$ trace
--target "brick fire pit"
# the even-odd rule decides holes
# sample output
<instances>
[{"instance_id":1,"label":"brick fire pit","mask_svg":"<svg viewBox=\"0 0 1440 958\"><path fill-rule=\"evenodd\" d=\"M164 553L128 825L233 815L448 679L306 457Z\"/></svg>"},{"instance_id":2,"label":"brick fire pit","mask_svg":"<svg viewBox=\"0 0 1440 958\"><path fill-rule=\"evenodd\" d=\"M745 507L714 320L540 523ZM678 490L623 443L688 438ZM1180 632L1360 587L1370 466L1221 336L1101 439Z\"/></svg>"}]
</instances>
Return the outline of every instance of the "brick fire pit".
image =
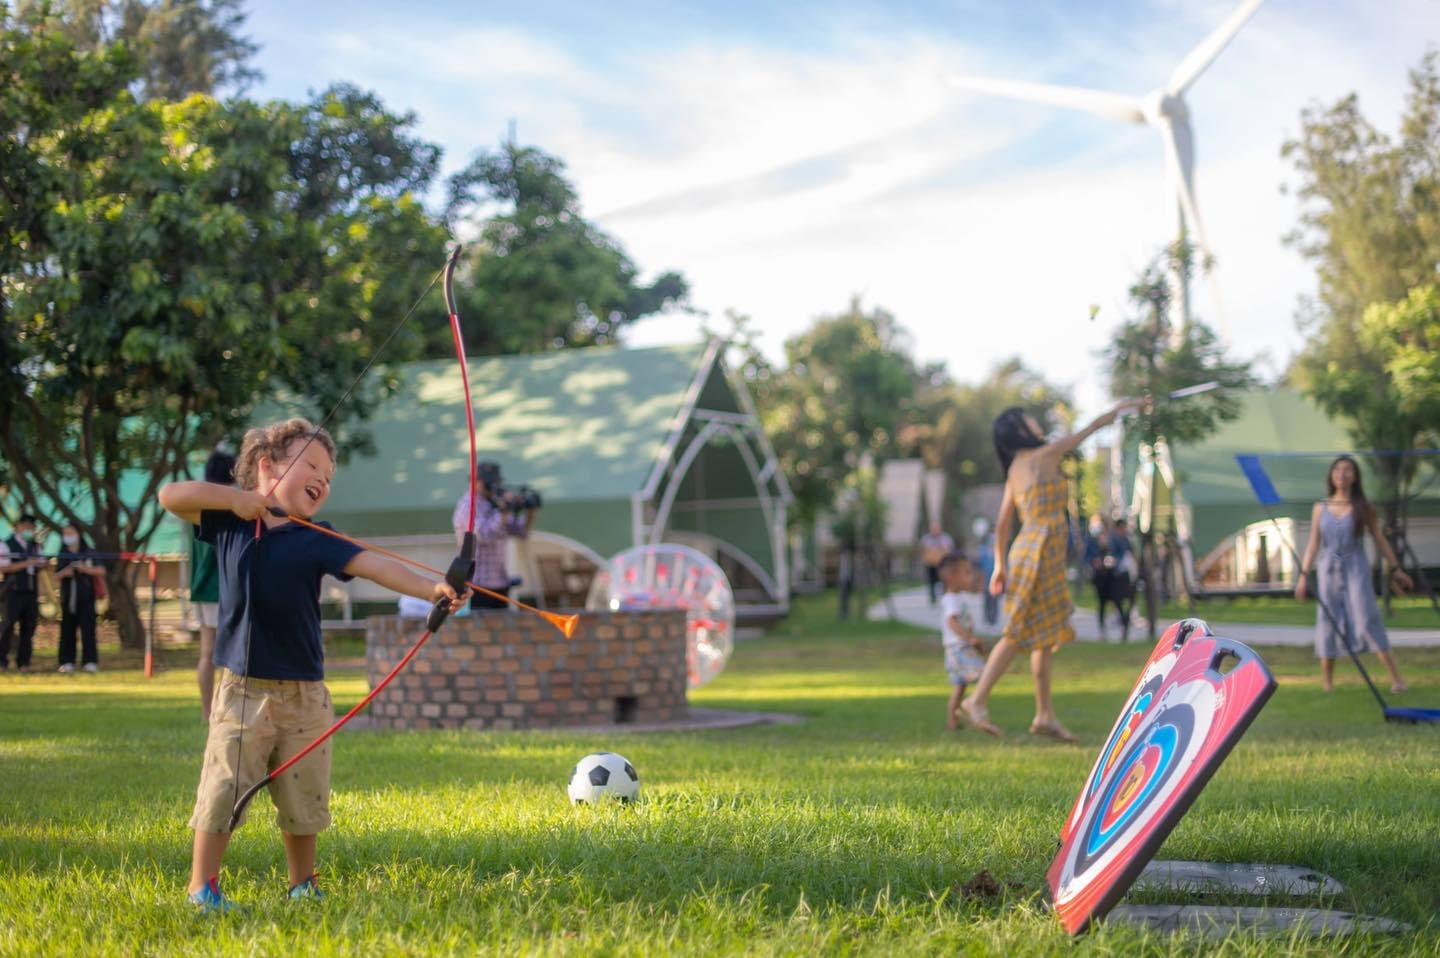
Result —
<instances>
[{"instance_id":1,"label":"brick fire pit","mask_svg":"<svg viewBox=\"0 0 1440 958\"><path fill-rule=\"evenodd\" d=\"M583 612L574 637L568 641L540 617L500 611L451 618L428 642L415 661L376 698L369 711L371 727L395 729L456 728L485 729L548 728L676 720L686 717L686 614L680 610L620 612ZM371 688L387 673L423 632L423 619L376 616L367 619L367 672Z\"/></svg>"}]
</instances>

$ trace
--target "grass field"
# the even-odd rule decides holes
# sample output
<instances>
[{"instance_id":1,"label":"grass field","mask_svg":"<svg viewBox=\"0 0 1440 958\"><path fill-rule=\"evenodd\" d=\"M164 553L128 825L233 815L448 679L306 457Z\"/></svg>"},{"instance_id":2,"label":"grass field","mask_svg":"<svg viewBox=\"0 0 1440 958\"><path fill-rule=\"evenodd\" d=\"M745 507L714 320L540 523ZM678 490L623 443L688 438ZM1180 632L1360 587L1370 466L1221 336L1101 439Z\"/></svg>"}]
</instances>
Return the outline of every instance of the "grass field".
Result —
<instances>
[{"instance_id":1,"label":"grass field","mask_svg":"<svg viewBox=\"0 0 1440 958\"><path fill-rule=\"evenodd\" d=\"M321 904L282 901L284 870L267 798L259 799L226 860L225 889L247 907L225 918L197 916L182 902L189 850L188 818L203 738L190 674L177 667L149 683L136 671L0 678L0 950L5 953L268 954L560 953L565 954L1190 954L1216 944L1106 927L1071 945L1043 904L1042 887L1058 828L1147 650L1136 645L1071 647L1057 659L1057 706L1086 744L1076 748L1029 739L1029 683L1017 674L1000 685L993 714L1012 733L1001 743L943 730L944 676L930 635L889 625L832 623L828 604L814 601L765 639L743 643L726 675L694 697L697 705L800 712L803 724L699 733L599 737L556 733L342 733L336 749L332 829L321 838L321 877L331 896ZM1302 864L1333 874L1348 892L1327 905L1409 921L1414 934L1335 941L1266 939L1236 932L1221 949L1226 954L1437 954L1440 942L1440 731L1385 725L1351 672L1332 696L1322 694L1313 661L1305 650L1266 651L1282 687L1162 850L1163 857ZM579 755L609 747L636 763L645 789L638 808L573 809L565 802L565 778ZM1404 650L1402 662L1415 689L1406 702L1440 705L1440 650ZM342 708L364 693L364 674L352 665L333 668L332 687ZM983 868L1007 889L996 897L967 897L960 887ZM182 666L184 651L167 651L166 663Z\"/></svg>"}]
</instances>

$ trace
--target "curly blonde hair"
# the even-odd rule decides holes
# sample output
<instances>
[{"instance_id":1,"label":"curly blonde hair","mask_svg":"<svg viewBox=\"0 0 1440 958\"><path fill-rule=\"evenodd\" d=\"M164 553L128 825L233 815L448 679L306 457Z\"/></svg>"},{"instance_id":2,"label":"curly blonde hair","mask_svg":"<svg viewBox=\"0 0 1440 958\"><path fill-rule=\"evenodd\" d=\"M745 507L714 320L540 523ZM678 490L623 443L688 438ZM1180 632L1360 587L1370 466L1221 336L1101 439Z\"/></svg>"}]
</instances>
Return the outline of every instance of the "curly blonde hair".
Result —
<instances>
[{"instance_id":1,"label":"curly blonde hair","mask_svg":"<svg viewBox=\"0 0 1440 958\"><path fill-rule=\"evenodd\" d=\"M247 430L234 469L235 482L241 489L254 490L258 488L258 464L261 457L268 457L279 464L287 461L291 444L298 438L303 438L324 448L333 461L336 456L336 446L328 432L315 426L306 419L298 417Z\"/></svg>"}]
</instances>

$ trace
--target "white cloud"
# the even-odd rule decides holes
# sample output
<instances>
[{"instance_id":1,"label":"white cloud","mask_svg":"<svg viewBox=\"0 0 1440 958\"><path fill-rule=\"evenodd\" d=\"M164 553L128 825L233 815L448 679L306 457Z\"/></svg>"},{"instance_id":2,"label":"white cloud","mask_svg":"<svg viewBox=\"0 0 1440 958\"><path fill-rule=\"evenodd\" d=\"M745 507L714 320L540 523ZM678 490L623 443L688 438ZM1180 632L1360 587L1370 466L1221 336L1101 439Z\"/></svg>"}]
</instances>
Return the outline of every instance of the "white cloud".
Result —
<instances>
[{"instance_id":1,"label":"white cloud","mask_svg":"<svg viewBox=\"0 0 1440 958\"><path fill-rule=\"evenodd\" d=\"M818 314L843 308L853 292L889 309L911 330L921 358L945 360L959 377L976 377L995 361L1018 352L1093 408L1101 402L1096 351L1125 309L1125 290L1145 260L1174 233L1175 216L1164 196L1159 138L1155 132L1059 111L965 99L943 81L952 73L981 72L1022 80L1083 84L1138 94L1164 81L1175 64L1234 8L1232 1L1153 0L1149 9L1091 15L1058 0L1052 8L1029 8L1012 46L902 20L828 21L824 42L803 49L727 38L605 44L602 58L541 29L353 25L343 34L318 38L319 69L327 77L362 76L394 106L418 110L424 135L446 144L452 169L518 119L521 137L565 159L587 207L646 270L679 269L693 281L695 304L716 314L731 306L756 317L771 353ZM1297 204L1278 190L1293 174L1279 156L1280 143L1298 130L1301 107L1359 90L1366 114L1390 127L1404 99L1404 75L1437 32L1434 0L1315 5L1269 0L1188 93L1197 139L1199 203L1216 257L1231 338L1241 353L1267 351L1280 363L1300 344L1291 318L1297 297L1313 285L1312 270L1280 241L1296 220ZM634 329L633 343L693 336L693 321L664 316ZM1211 294L1203 285L1194 296L1200 314L1214 319ZM1052 44L1056 55L1037 60L1035 45ZM1086 319L1091 302L1103 306L1095 323Z\"/></svg>"}]
</instances>

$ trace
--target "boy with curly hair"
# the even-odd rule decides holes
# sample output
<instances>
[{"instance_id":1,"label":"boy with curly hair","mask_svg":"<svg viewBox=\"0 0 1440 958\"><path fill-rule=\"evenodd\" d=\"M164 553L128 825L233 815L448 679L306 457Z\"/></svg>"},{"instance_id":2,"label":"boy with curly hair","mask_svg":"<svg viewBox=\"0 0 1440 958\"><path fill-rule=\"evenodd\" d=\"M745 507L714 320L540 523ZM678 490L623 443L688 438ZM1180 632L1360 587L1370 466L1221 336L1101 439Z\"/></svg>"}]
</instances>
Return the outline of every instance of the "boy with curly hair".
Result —
<instances>
[{"instance_id":1,"label":"boy with curly hair","mask_svg":"<svg viewBox=\"0 0 1440 958\"><path fill-rule=\"evenodd\" d=\"M194 831L189 900L203 912L227 912L234 904L220 892L218 873L230 837L229 820L237 793L306 746L334 721L331 696L325 685L319 597L322 577L328 574L344 581L359 576L406 595L433 601L448 600L456 610L465 598L444 582L432 582L393 561L274 515L272 508L310 519L325 504L335 471L335 444L328 434L299 417L247 432L237 460L234 486L198 481L173 482L159 490L160 505L198 528L197 536L214 547L220 574L219 611L214 656L217 678L196 804L189 825ZM315 877L317 834L329 825L330 757L328 746L322 746L269 786L283 840L292 898L322 898Z\"/></svg>"}]
</instances>

